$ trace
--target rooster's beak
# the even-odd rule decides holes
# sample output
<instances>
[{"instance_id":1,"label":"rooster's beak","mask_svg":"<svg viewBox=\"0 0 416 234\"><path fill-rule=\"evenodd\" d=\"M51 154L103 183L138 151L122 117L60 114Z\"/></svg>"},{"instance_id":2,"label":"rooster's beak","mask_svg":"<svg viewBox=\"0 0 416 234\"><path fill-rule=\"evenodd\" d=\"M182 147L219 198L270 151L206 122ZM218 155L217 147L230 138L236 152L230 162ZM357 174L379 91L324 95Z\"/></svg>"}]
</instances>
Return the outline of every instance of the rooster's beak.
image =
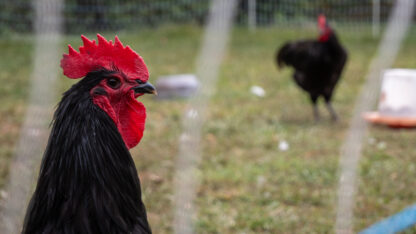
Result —
<instances>
[{"instance_id":1,"label":"rooster's beak","mask_svg":"<svg viewBox=\"0 0 416 234\"><path fill-rule=\"evenodd\" d=\"M137 86L133 87L133 91L134 90L136 94L144 94L148 93L149 94L153 94L157 95L157 91L156 89L151 83L147 82L142 84L141 84Z\"/></svg>"}]
</instances>

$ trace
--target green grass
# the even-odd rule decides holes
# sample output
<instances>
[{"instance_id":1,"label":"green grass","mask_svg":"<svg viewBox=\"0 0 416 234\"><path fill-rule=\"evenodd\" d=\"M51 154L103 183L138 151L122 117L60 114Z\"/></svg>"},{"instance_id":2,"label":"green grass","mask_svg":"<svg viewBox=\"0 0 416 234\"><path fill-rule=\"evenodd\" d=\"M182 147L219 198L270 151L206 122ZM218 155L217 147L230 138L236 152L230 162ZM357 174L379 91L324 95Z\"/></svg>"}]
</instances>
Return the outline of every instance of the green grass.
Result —
<instances>
[{"instance_id":1,"label":"green grass","mask_svg":"<svg viewBox=\"0 0 416 234\"><path fill-rule=\"evenodd\" d=\"M416 202L416 192L411 188L416 188L416 149L415 147L416 131L407 129L395 130L385 127L370 127L369 140L364 149L363 158L361 162L361 181L357 198L357 205L355 210L356 216L356 226L362 228L366 227L370 223L375 222L381 218L386 217L395 213ZM416 45L415 47L416 35L414 29L408 36L403 45L396 61L394 67L416 68ZM416 233L416 227L405 233Z\"/></svg>"},{"instance_id":2,"label":"green grass","mask_svg":"<svg viewBox=\"0 0 416 234\"><path fill-rule=\"evenodd\" d=\"M26 105L26 99L28 95L28 91L30 86L29 78L32 67L32 43L27 41L18 41L0 40L0 50L3 58L0 63L0 132L0 186L3 186L8 173L9 161L13 154L14 146L18 140L19 128L24 116Z\"/></svg>"},{"instance_id":3,"label":"green grass","mask_svg":"<svg viewBox=\"0 0 416 234\"><path fill-rule=\"evenodd\" d=\"M354 31L338 29L339 36L349 51L350 58L334 99L334 106L342 118L339 123L332 123L325 109L320 105L324 119L319 123L314 125L308 97L292 82L290 69L278 71L274 63L274 52L283 42L301 37L315 37L315 28L294 30L285 28L258 29L254 34L238 27L233 32L229 50L221 69L216 93L210 103L207 120L203 130L203 161L200 166L201 181L196 202L199 210L196 219L197 233L332 233L335 222L338 158L356 98L360 91L372 57L377 49L378 40L371 38L371 30ZM366 143L360 167L361 178L357 197L355 229L360 230L416 201L415 183L416 151L413 146L416 134L414 130L393 130L381 127L371 127L368 139L375 139L375 143ZM148 110L147 126L143 140L132 152L141 178L144 198L154 233L172 233L173 174L181 127L182 114L187 104L186 100L160 101L147 96L142 99ZM0 62L0 102L0 131L0 185L4 183L9 160L12 155L26 106L25 102L30 82L32 44L30 40L0 40L0 48L5 59ZM201 29L190 26L178 27L168 27L134 33L123 32L119 34L121 40L139 52L148 66L153 82L160 75L193 72L202 34ZM416 29L414 28L405 42L394 67L416 67ZM260 85L266 89L266 96L262 98L253 96L249 90L252 85ZM277 147L280 140L288 141L291 149L281 153ZM60 91L67 89L74 81L61 77ZM76 46L80 44L79 36L65 37L65 42Z\"/></svg>"}]
</instances>

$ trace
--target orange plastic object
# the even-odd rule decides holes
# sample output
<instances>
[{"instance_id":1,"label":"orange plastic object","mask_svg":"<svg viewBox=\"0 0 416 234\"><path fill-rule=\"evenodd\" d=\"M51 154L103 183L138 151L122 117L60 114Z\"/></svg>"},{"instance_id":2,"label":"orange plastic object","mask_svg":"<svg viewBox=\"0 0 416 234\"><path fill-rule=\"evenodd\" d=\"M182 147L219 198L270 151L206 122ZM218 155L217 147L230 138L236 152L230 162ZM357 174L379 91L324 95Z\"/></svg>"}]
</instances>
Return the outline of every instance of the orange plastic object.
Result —
<instances>
[{"instance_id":1,"label":"orange plastic object","mask_svg":"<svg viewBox=\"0 0 416 234\"><path fill-rule=\"evenodd\" d=\"M395 128L412 128L416 127L416 117L403 117L387 116L383 116L378 112L366 112L368 113L364 113L363 117L368 121L375 124L387 125L387 126Z\"/></svg>"}]
</instances>

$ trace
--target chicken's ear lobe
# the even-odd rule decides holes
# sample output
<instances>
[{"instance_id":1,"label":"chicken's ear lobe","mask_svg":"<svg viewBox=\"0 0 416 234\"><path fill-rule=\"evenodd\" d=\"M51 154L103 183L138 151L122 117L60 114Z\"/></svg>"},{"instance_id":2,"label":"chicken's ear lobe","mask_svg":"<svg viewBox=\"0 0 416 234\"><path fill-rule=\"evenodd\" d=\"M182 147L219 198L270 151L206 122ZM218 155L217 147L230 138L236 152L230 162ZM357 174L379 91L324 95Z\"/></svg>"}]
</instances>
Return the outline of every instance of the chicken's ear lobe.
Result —
<instances>
[{"instance_id":1,"label":"chicken's ear lobe","mask_svg":"<svg viewBox=\"0 0 416 234\"><path fill-rule=\"evenodd\" d=\"M117 126L118 128L118 120L116 114L107 97L103 95L93 95L93 103L99 107L101 109L108 114L108 115L114 122Z\"/></svg>"}]
</instances>

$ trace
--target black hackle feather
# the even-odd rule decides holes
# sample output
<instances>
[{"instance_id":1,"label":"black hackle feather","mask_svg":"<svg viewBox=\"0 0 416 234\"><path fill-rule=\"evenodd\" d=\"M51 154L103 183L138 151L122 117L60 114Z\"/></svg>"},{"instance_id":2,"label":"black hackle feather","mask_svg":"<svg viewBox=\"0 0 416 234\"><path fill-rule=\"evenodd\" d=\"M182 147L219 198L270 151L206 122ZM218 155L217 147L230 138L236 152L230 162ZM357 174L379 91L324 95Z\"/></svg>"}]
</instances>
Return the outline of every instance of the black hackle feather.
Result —
<instances>
[{"instance_id":1,"label":"black hackle feather","mask_svg":"<svg viewBox=\"0 0 416 234\"><path fill-rule=\"evenodd\" d=\"M127 233L142 234L151 232L147 219L145 207L142 201L140 183L134 162L115 124L107 114L93 103L90 92L104 77L111 75L110 71L102 71L92 72L64 93L63 97L55 113L53 125L46 150L43 157L36 189L29 204L24 223L22 234L54 234L59 233L66 234ZM96 94L107 95L99 90Z\"/></svg>"}]
</instances>

